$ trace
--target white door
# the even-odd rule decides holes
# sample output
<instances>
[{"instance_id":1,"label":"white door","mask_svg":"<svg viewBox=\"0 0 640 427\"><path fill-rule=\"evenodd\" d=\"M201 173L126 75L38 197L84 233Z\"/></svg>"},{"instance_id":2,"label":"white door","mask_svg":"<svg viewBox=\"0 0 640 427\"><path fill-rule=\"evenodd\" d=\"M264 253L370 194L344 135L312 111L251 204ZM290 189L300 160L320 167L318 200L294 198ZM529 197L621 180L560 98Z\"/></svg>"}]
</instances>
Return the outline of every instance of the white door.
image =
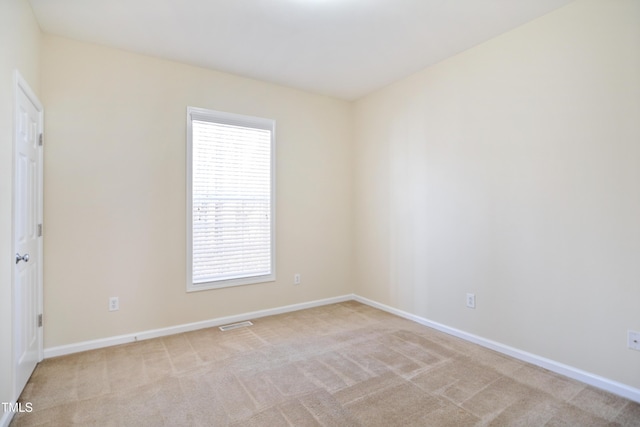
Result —
<instances>
[{"instance_id":1,"label":"white door","mask_svg":"<svg viewBox=\"0 0 640 427\"><path fill-rule=\"evenodd\" d=\"M40 137L43 129L43 109L41 104L23 79L16 71L16 98L14 132L14 216L13 220L15 257L13 279L14 283L13 320L15 359L15 389L16 397L20 394L36 366L42 359L42 331L41 327L42 289L42 254L43 180L42 167L43 157Z\"/></svg>"}]
</instances>

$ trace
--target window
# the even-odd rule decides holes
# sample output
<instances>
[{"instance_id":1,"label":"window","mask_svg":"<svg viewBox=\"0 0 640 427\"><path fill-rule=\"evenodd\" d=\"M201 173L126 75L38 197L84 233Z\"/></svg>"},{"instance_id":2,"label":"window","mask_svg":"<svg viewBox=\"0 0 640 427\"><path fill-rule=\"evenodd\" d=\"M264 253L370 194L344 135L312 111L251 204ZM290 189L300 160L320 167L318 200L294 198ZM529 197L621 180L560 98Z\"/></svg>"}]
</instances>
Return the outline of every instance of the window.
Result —
<instances>
[{"instance_id":1,"label":"window","mask_svg":"<svg viewBox=\"0 0 640 427\"><path fill-rule=\"evenodd\" d=\"M264 282L275 280L275 218L274 193L275 181L275 124L273 120L245 116L189 107L187 129L187 289L192 291Z\"/></svg>"}]
</instances>

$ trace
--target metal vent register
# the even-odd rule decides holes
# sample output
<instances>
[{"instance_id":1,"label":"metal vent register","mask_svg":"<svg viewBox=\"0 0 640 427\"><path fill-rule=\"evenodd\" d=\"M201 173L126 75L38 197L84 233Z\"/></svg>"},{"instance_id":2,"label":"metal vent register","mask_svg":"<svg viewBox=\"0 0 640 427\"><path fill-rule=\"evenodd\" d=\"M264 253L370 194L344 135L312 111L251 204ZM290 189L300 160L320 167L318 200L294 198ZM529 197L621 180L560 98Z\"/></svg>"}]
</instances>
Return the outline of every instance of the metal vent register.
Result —
<instances>
[{"instance_id":1,"label":"metal vent register","mask_svg":"<svg viewBox=\"0 0 640 427\"><path fill-rule=\"evenodd\" d=\"M235 329L250 326L254 325L253 324L253 323L249 321L245 321L243 322L242 322L231 324L221 326L218 328L222 331L227 331Z\"/></svg>"}]
</instances>

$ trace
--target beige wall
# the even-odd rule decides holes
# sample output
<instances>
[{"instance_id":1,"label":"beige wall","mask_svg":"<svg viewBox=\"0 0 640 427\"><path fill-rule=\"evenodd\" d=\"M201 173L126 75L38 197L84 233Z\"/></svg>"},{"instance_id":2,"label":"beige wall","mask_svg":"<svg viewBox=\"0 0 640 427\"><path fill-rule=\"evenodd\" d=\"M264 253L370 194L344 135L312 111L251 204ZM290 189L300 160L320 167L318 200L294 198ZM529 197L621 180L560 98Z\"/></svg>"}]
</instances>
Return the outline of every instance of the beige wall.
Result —
<instances>
[{"instance_id":1,"label":"beige wall","mask_svg":"<svg viewBox=\"0 0 640 427\"><path fill-rule=\"evenodd\" d=\"M0 7L0 402L9 402L17 397L13 395L12 353L13 349L12 331L12 293L13 247L12 226L13 140L14 78L14 70L18 70L34 91L39 95L39 65L40 31L27 2L23 0L2 0Z\"/></svg>"},{"instance_id":2,"label":"beige wall","mask_svg":"<svg viewBox=\"0 0 640 427\"><path fill-rule=\"evenodd\" d=\"M349 103L222 73L46 35L43 39L42 99L47 109L45 160L45 311L46 315L45 348L209 319L343 295L352 292L352 173L351 168L352 108ZM185 129L187 105L275 119L277 130L277 282L190 293L186 293L185 229ZM109 296L120 297L120 311L108 313L107 306ZM293 286L293 273L302 274L302 285Z\"/></svg>"},{"instance_id":3,"label":"beige wall","mask_svg":"<svg viewBox=\"0 0 640 427\"><path fill-rule=\"evenodd\" d=\"M581 0L412 76L356 102L355 139L356 293L437 322L640 388L640 353L626 348L627 329L640 330L640 115L640 3L636 0ZM465 309L465 293L476 293L477 309Z\"/></svg>"}]
</instances>

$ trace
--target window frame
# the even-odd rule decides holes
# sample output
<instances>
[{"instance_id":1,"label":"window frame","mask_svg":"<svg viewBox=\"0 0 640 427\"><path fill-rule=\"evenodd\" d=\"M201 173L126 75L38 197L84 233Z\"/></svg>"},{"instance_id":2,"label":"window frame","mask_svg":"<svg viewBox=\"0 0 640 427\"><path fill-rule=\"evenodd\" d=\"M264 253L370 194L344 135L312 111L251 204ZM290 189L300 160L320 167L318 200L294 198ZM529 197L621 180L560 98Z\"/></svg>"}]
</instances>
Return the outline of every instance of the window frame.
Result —
<instances>
[{"instance_id":1,"label":"window frame","mask_svg":"<svg viewBox=\"0 0 640 427\"><path fill-rule=\"evenodd\" d=\"M271 282L276 281L276 161L276 125L275 120L251 116L242 115L189 106L187 112L186 171L186 220L187 230L186 253L187 257L186 264L186 291L190 292ZM246 277L216 280L211 282L193 284L193 133L192 124L193 120L203 121L250 128L267 130L271 131L270 148L270 262L270 274L260 275Z\"/></svg>"}]
</instances>

